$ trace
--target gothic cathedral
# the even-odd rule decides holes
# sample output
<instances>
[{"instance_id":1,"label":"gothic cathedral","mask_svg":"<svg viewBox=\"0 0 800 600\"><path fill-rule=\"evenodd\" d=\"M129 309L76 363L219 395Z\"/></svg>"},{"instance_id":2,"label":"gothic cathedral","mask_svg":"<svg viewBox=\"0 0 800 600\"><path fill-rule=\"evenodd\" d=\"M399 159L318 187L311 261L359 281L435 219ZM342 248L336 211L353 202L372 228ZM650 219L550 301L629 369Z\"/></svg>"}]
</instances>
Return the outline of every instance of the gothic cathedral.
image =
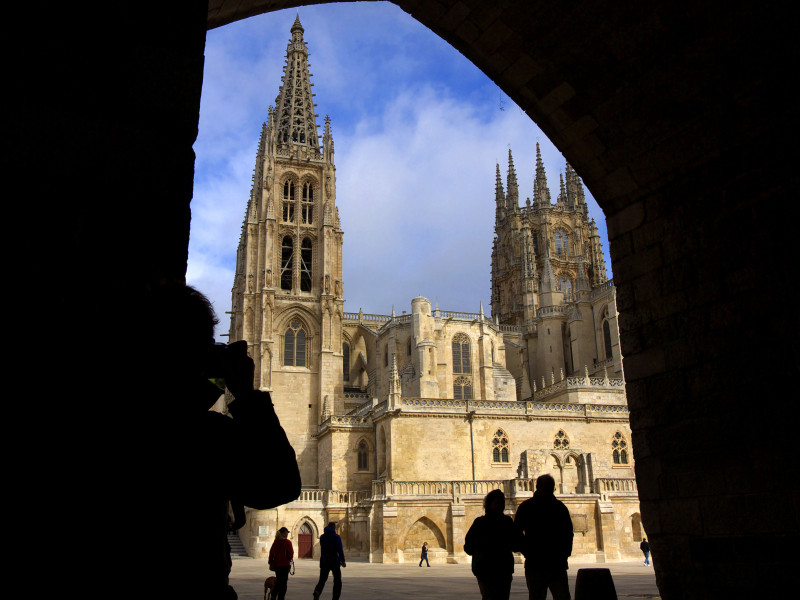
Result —
<instances>
[{"instance_id":1,"label":"gothic cathedral","mask_svg":"<svg viewBox=\"0 0 800 600\"><path fill-rule=\"evenodd\" d=\"M533 480L543 472L554 475L558 495L569 508L576 534L574 556L589 560L611 560L636 557L642 534L618 338L615 288L607 278L598 229L589 218L581 180L567 163L556 202L552 203L538 149L532 199L520 205L516 173L510 151L505 190L497 165L491 314L442 310L422 296L410 300L410 314L344 313L342 270L343 233L336 203L334 148L330 120L326 117L320 143L303 27L297 18L292 26L281 87L259 138L253 184L238 245L229 341L246 340L256 367L256 386L271 392L278 416L296 452L304 487L299 498L288 505L266 511L251 510L240 534L251 556L264 557L279 526L289 527L301 557L319 556L319 536L328 521L337 521L347 556L380 563L417 560L421 543L427 541L434 562L467 562L463 535L482 510L483 497L494 488L504 490L509 514L532 493ZM264 477L269 477L269 458L265 456Z\"/></svg>"}]
</instances>

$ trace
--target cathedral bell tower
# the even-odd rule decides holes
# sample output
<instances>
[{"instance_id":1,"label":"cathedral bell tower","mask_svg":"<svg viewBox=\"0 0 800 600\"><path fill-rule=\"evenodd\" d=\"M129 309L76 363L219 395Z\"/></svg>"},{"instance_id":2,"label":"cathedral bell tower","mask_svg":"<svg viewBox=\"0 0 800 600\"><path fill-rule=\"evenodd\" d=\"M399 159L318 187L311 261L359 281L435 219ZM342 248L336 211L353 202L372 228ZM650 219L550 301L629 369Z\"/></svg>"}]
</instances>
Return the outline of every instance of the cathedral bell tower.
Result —
<instances>
[{"instance_id":1,"label":"cathedral bell tower","mask_svg":"<svg viewBox=\"0 0 800 600\"><path fill-rule=\"evenodd\" d=\"M540 149L537 142L533 197L520 206L516 172L510 149L507 183L504 192L498 164L496 168L495 197L495 238L492 253L492 316L498 323L517 327L521 330L519 342L524 349L524 367L530 380L542 388L566 376L604 369L613 374L621 372L621 360L612 348L616 327L615 291L607 277L601 242L594 220L590 221L582 181L568 162L560 181L558 198L552 202Z\"/></svg>"},{"instance_id":2,"label":"cathedral bell tower","mask_svg":"<svg viewBox=\"0 0 800 600\"><path fill-rule=\"evenodd\" d=\"M275 409L296 452L304 486L317 486L317 448L313 437L325 409L330 410L343 403L341 330L343 313L342 252L343 235L336 204L334 153L330 122L326 116L320 145L304 31L298 17L292 26L280 90L262 130L258 146L253 181L238 248L236 273L232 293L231 341L245 339L256 365L255 384L258 389L271 391Z\"/></svg>"}]
</instances>

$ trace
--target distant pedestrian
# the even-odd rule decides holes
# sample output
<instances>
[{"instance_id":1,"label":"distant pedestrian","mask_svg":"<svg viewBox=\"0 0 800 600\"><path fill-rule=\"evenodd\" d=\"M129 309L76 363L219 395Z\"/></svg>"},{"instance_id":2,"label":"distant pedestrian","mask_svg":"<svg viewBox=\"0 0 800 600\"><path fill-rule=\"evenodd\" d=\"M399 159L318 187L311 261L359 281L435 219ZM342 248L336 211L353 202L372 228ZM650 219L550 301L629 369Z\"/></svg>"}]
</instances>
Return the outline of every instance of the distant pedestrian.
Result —
<instances>
[{"instance_id":1,"label":"distant pedestrian","mask_svg":"<svg viewBox=\"0 0 800 600\"><path fill-rule=\"evenodd\" d=\"M508 600L514 571L514 562L513 551L520 551L521 537L512 518L504 513L505 505L505 497L502 491L498 489L490 492L485 498L484 503L485 515L476 518L465 537L464 551L472 557L472 572L476 576L482 600Z\"/></svg>"},{"instance_id":2,"label":"distant pedestrian","mask_svg":"<svg viewBox=\"0 0 800 600\"><path fill-rule=\"evenodd\" d=\"M330 522L325 528L323 534L320 538L320 546L321 550L320 563L320 576L313 592L313 596L314 600L318 600L327 580L329 573L333 573L334 582L332 600L339 600L341 593L342 583L340 567L345 569L346 565L341 538L335 531L336 522Z\"/></svg>"},{"instance_id":3,"label":"distant pedestrian","mask_svg":"<svg viewBox=\"0 0 800 600\"><path fill-rule=\"evenodd\" d=\"M428 561L428 551L427 542L424 542L422 547L421 554L421 559L419 563L419 567L423 566L422 565L423 560L425 561L428 567L430 567L430 565Z\"/></svg>"},{"instance_id":4,"label":"distant pedestrian","mask_svg":"<svg viewBox=\"0 0 800 600\"><path fill-rule=\"evenodd\" d=\"M642 543L641 541L640 548L645 556L644 565L648 566L650 563L649 557L650 555L650 546L646 538L643 538Z\"/></svg>"},{"instance_id":5,"label":"distant pedestrian","mask_svg":"<svg viewBox=\"0 0 800 600\"><path fill-rule=\"evenodd\" d=\"M522 503L517 510L514 522L518 529L524 536L522 543L522 551L525 557L525 572L529 595L529 600L545 600L549 588L554 600L571 600L567 575L568 559L572 552L573 538L573 530L571 518L567 507L554 496L555 482L552 476L545 474L536 479L536 490L533 497Z\"/></svg>"},{"instance_id":6,"label":"distant pedestrian","mask_svg":"<svg viewBox=\"0 0 800 600\"><path fill-rule=\"evenodd\" d=\"M275 573L276 579L275 586L273 590L273 598L276 600L284 600L287 590L289 574L293 559L293 547L291 542L288 538L289 530L285 527L281 527L278 532L277 536L270 549L268 561L269 566Z\"/></svg>"}]
</instances>

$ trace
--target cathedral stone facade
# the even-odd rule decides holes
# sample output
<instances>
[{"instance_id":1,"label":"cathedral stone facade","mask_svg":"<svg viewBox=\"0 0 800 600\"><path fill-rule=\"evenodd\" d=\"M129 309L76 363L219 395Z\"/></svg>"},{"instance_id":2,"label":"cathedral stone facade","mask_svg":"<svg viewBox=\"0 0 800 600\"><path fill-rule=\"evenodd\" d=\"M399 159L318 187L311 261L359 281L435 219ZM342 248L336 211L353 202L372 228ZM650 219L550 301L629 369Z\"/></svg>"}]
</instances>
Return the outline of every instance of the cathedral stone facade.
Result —
<instances>
[{"instance_id":1,"label":"cathedral stone facade","mask_svg":"<svg viewBox=\"0 0 800 600\"><path fill-rule=\"evenodd\" d=\"M642 534L617 327L615 288L607 278L599 235L588 213L581 180L568 164L556 201L552 202L538 148L532 199L521 205L511 152L505 188L497 165L491 314L445 311L422 296L410 300L410 312L374 314L344 312L342 269L343 232L336 203L334 148L330 122L326 116L320 143L302 25L293 23L281 88L260 135L252 189L243 224L232 294L230 341L246 340L256 365L256 386L272 393L276 411L295 449L303 483L302 495L290 504L266 511L251 510L240 534L251 556L265 556L279 526L289 527L301 557L319 556L319 537L326 522L338 521L347 556L377 562L417 561L422 542L428 542L432 562L467 562L463 547L465 531L482 511L482 498L494 488L505 491L508 514L533 493L533 480L542 473L551 473L572 516L575 533L574 556L601 561L637 557ZM265 457L264 476L269 476L269 457Z\"/></svg>"}]
</instances>

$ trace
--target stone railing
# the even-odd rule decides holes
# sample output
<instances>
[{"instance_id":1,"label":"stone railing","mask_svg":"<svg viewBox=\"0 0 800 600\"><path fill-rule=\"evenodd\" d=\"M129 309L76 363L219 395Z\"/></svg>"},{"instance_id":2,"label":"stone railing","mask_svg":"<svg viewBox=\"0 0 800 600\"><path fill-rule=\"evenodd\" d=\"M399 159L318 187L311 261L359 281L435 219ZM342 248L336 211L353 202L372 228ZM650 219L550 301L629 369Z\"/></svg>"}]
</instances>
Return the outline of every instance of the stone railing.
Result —
<instances>
[{"instance_id":1,"label":"stone railing","mask_svg":"<svg viewBox=\"0 0 800 600\"><path fill-rule=\"evenodd\" d=\"M391 315L387 315L373 314L360 312L356 313L350 312L343 312L343 319L346 321L356 321L363 322L382 323L391 320Z\"/></svg>"},{"instance_id":2,"label":"stone railing","mask_svg":"<svg viewBox=\"0 0 800 600\"><path fill-rule=\"evenodd\" d=\"M474 313L454 311L443 311L434 311L435 316L437 314L443 318L456 319L467 320L471 321L480 319L480 313Z\"/></svg>"},{"instance_id":3,"label":"stone railing","mask_svg":"<svg viewBox=\"0 0 800 600\"><path fill-rule=\"evenodd\" d=\"M315 489L305 488L302 489L299 497L294 501L297 502L304 503L323 502L325 496L326 490Z\"/></svg>"},{"instance_id":4,"label":"stone railing","mask_svg":"<svg viewBox=\"0 0 800 600\"><path fill-rule=\"evenodd\" d=\"M345 400L359 400L363 402L369 400L369 394L366 392L345 392L344 395Z\"/></svg>"},{"instance_id":5,"label":"stone railing","mask_svg":"<svg viewBox=\"0 0 800 600\"><path fill-rule=\"evenodd\" d=\"M584 377L568 377L559 381L552 381L550 385L541 388L534 392L533 401L539 401L548 396L567 390L585 389L608 390L624 390L624 379L614 379L603 377Z\"/></svg>"},{"instance_id":6,"label":"stone railing","mask_svg":"<svg viewBox=\"0 0 800 600\"><path fill-rule=\"evenodd\" d=\"M608 292L614 288L613 280L609 278L609 280L602 284L592 290L591 295L591 300L595 300Z\"/></svg>"},{"instance_id":7,"label":"stone railing","mask_svg":"<svg viewBox=\"0 0 800 600\"><path fill-rule=\"evenodd\" d=\"M570 306L564 305L552 305L538 308L536 314L537 318L548 316L567 316L570 310Z\"/></svg>"},{"instance_id":8,"label":"stone railing","mask_svg":"<svg viewBox=\"0 0 800 600\"><path fill-rule=\"evenodd\" d=\"M518 326L514 325L508 325L500 324L498 326L501 332L506 333L518 334L521 335L524 331L523 327Z\"/></svg>"},{"instance_id":9,"label":"stone railing","mask_svg":"<svg viewBox=\"0 0 800 600\"><path fill-rule=\"evenodd\" d=\"M343 427L356 427L371 426L371 421L369 416L349 415L340 416L336 414L325 419L319 426L319 430L332 426Z\"/></svg>"},{"instance_id":10,"label":"stone railing","mask_svg":"<svg viewBox=\"0 0 800 600\"><path fill-rule=\"evenodd\" d=\"M638 492L637 481L633 478L597 478L595 481L594 492L605 495L618 493L621 494L635 494Z\"/></svg>"},{"instance_id":11,"label":"stone railing","mask_svg":"<svg viewBox=\"0 0 800 600\"><path fill-rule=\"evenodd\" d=\"M324 490L312 488L302 488L299 497L293 502L301 504L315 504L321 507L332 505L343 505L352 506L370 499L372 493L368 490L350 491L328 490Z\"/></svg>"},{"instance_id":12,"label":"stone railing","mask_svg":"<svg viewBox=\"0 0 800 600\"><path fill-rule=\"evenodd\" d=\"M494 489L506 490L508 480L445 481L407 481L379 480L373 482L373 498L385 498L409 496L418 497L443 497L484 496Z\"/></svg>"},{"instance_id":13,"label":"stone railing","mask_svg":"<svg viewBox=\"0 0 800 600\"><path fill-rule=\"evenodd\" d=\"M373 481L371 490L346 491L338 490L302 489L299 498L293 502L304 504L314 504L321 508L328 506L354 506L364 502L397 498L414 499L426 498L449 499L454 500L483 498L492 490L499 489L503 491L507 498L521 498L530 497L535 489L535 478L517 478L502 480L399 481L382 479ZM638 490L636 480L632 478L596 478L591 493L606 497L636 495Z\"/></svg>"}]
</instances>

